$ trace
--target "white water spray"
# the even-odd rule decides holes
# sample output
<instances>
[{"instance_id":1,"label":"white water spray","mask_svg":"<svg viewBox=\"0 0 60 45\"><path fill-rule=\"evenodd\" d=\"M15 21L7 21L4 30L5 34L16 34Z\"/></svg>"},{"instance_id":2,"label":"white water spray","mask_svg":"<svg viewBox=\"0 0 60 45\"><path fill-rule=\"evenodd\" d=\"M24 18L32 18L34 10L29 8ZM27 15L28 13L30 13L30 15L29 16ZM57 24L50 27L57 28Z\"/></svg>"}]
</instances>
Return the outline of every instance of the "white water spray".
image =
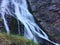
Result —
<instances>
[{"instance_id":1,"label":"white water spray","mask_svg":"<svg viewBox=\"0 0 60 45\"><path fill-rule=\"evenodd\" d=\"M29 38L27 39L34 40L36 42L37 41L35 35L39 36L39 37L44 39L56 45L60 45L60 44L55 43L52 41L50 41L46 33L36 24L32 15L28 10L28 6L27 5L26 0L2 0L2 2L0 6L1 9L0 12L2 16L2 18L4 22L5 27L8 34L10 34L10 32L7 22L5 18L5 14L8 14L14 17L18 20L18 26L19 24L19 20L24 26L24 37ZM10 5L8 4L12 4L10 6L14 5L14 8L13 8L15 12L12 11L11 13L12 8L11 10L8 6ZM17 30L20 31L20 29ZM14 14L14 15L13 16L13 14ZM19 26L18 27L19 29ZM19 33L20 35L20 32Z\"/></svg>"}]
</instances>

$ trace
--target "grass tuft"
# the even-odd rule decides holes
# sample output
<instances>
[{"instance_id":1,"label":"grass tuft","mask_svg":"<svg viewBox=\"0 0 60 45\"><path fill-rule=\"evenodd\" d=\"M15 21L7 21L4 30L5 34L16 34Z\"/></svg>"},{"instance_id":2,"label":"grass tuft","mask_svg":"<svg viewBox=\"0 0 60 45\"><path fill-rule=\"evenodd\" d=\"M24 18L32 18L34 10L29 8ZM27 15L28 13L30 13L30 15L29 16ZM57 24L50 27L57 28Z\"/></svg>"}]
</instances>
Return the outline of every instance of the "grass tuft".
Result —
<instances>
[{"instance_id":1,"label":"grass tuft","mask_svg":"<svg viewBox=\"0 0 60 45\"><path fill-rule=\"evenodd\" d=\"M27 39L22 36L10 34L11 35L7 35L6 33L0 33L0 45L38 45L32 41Z\"/></svg>"}]
</instances>

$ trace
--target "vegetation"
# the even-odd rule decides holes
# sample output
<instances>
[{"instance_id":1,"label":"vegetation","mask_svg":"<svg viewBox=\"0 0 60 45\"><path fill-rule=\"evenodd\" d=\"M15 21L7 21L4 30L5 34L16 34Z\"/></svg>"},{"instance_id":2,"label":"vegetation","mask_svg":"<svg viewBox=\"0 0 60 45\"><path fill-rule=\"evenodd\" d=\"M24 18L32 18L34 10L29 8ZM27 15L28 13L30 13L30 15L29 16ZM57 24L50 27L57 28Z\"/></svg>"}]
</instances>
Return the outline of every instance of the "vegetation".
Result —
<instances>
[{"instance_id":1,"label":"vegetation","mask_svg":"<svg viewBox=\"0 0 60 45\"><path fill-rule=\"evenodd\" d=\"M18 35L14 35L12 34L8 35L5 33L0 33L0 45L38 45L32 41L27 39L23 37Z\"/></svg>"}]
</instances>

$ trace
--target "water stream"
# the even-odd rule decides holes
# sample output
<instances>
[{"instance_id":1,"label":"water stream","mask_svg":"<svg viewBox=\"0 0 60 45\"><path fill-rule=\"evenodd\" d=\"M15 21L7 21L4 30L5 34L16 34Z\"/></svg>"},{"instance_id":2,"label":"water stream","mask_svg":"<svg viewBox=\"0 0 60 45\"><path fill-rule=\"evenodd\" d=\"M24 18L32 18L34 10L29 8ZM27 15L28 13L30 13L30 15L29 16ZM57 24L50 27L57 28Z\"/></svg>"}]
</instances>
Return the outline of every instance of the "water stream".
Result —
<instances>
[{"instance_id":1,"label":"water stream","mask_svg":"<svg viewBox=\"0 0 60 45\"><path fill-rule=\"evenodd\" d=\"M10 34L10 30L7 23L6 18L5 20L5 15L8 14L16 18L18 22L18 32L20 35L20 33L19 20L24 26L24 37L27 37L25 38L35 41L33 42L37 42L36 36L35 35L39 36L39 37L44 39L56 45L60 45L60 44L54 42L49 39L47 34L36 24L34 20L33 15L29 12L26 0L2 0L1 2L0 9L0 13L4 22L4 26L5 26L7 33L8 34Z\"/></svg>"}]
</instances>

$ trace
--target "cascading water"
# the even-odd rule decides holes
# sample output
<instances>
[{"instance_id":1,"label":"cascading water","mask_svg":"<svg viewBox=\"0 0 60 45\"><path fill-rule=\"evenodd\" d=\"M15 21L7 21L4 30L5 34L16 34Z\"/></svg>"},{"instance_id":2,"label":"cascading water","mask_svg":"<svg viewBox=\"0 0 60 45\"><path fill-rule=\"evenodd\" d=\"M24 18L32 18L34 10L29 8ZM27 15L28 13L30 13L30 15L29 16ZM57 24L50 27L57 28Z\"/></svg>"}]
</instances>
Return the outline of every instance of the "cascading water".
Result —
<instances>
[{"instance_id":1,"label":"cascading water","mask_svg":"<svg viewBox=\"0 0 60 45\"><path fill-rule=\"evenodd\" d=\"M0 9L0 13L2 18L4 22L5 27L8 35L9 33L10 35L10 30L8 26L7 22L5 18L5 15L8 14L16 18L18 22L18 33L20 34L19 24L19 20L24 26L24 37L29 38L27 39L34 40L36 43L37 41L37 40L35 36L35 35L39 36L39 37L44 39L56 45L60 45L60 44L58 44L52 41L50 41L46 33L36 24L32 15L28 10L28 6L27 5L26 0L1 0ZM9 7L10 7L10 8L9 9Z\"/></svg>"}]
</instances>

